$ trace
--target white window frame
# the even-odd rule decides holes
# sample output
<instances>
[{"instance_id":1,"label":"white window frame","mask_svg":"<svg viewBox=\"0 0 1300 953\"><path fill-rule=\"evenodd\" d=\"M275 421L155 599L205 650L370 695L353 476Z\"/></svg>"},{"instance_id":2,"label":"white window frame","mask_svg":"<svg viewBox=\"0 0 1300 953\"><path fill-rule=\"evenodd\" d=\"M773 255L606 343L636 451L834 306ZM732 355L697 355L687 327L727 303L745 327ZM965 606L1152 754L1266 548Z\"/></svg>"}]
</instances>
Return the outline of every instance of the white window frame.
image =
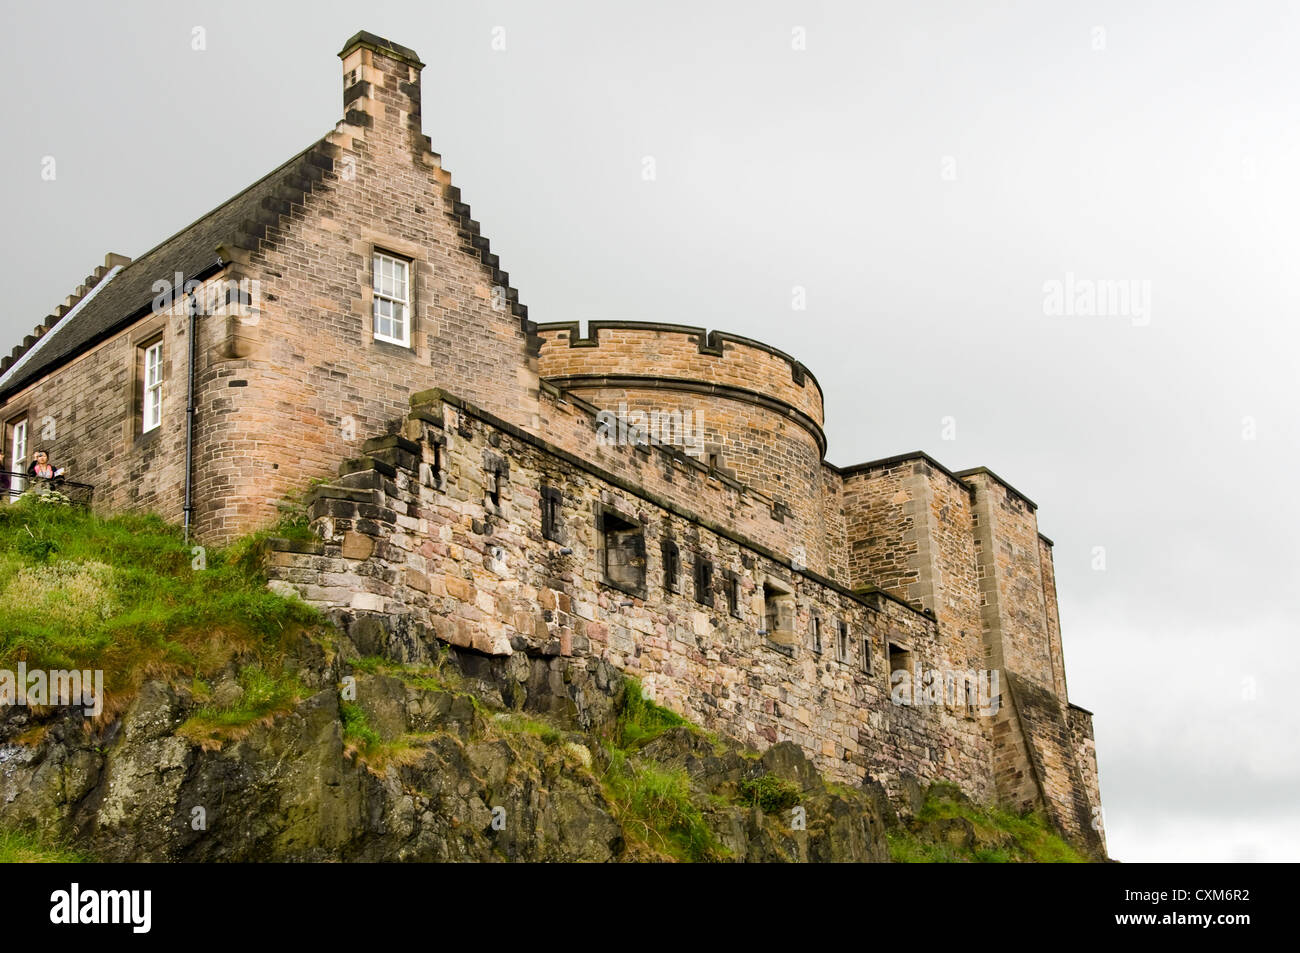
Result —
<instances>
[{"instance_id":1,"label":"white window frame","mask_svg":"<svg viewBox=\"0 0 1300 953\"><path fill-rule=\"evenodd\" d=\"M24 418L13 423L10 451L10 463L9 467L12 474L10 487L11 491L11 498L21 494L26 488L23 461L27 454L27 419Z\"/></svg>"},{"instance_id":2,"label":"white window frame","mask_svg":"<svg viewBox=\"0 0 1300 953\"><path fill-rule=\"evenodd\" d=\"M372 318L374 339L410 348L410 291L411 261L379 251L374 251L372 261ZM381 330L381 321L386 322L394 333L390 334ZM385 265L392 265L392 275L385 274ZM381 310L390 309L393 314L381 316Z\"/></svg>"},{"instance_id":3,"label":"white window frame","mask_svg":"<svg viewBox=\"0 0 1300 953\"><path fill-rule=\"evenodd\" d=\"M163 356L163 340L158 341L144 348L144 371L142 379L143 414L142 433L148 433L161 426L162 419L163 385L164 381L162 364Z\"/></svg>"}]
</instances>

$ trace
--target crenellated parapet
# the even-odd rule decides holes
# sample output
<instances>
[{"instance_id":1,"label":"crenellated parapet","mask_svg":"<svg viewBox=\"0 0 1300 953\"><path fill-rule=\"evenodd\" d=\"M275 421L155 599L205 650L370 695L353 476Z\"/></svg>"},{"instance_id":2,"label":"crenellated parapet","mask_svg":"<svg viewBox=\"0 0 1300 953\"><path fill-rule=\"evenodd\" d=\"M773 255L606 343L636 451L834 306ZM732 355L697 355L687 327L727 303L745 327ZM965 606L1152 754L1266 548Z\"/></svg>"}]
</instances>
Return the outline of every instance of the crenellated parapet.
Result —
<instances>
[{"instance_id":1,"label":"crenellated parapet","mask_svg":"<svg viewBox=\"0 0 1300 953\"><path fill-rule=\"evenodd\" d=\"M812 373L798 360L761 342L731 334L683 325L613 321L589 323L586 337L576 323L537 325L540 341L539 376L549 384L611 413L688 413L699 432L702 458L714 469L775 501L798 528L791 535L808 537L811 565L831 565L821 470L826 451L822 391Z\"/></svg>"},{"instance_id":2,"label":"crenellated parapet","mask_svg":"<svg viewBox=\"0 0 1300 953\"><path fill-rule=\"evenodd\" d=\"M580 690L587 675L605 665L639 678L657 700L700 724L758 746L793 740L829 775L846 784L878 779L891 794L902 794L909 778L953 780L981 802L993 800L992 748L984 713L961 695L900 706L891 697L891 664L905 654L919 673L934 670L972 678L979 661L944 638L933 618L880 591L850 589L809 569L791 566L784 554L622 476L608 456L601 464L575 455L439 389L412 395L410 412L340 466L338 479L312 489L305 502L314 538L269 541L265 567L273 589L296 594L335 618L363 652L409 661L426 659L447 644L497 658L526 679L539 659L553 665L559 692ZM617 448L610 453L642 455L636 448Z\"/></svg>"},{"instance_id":3,"label":"crenellated parapet","mask_svg":"<svg viewBox=\"0 0 1300 953\"><path fill-rule=\"evenodd\" d=\"M724 332L667 323L607 321L591 321L584 337L577 322L544 323L536 327L542 342L540 375L566 388L594 386L599 378L637 383L640 387L730 398L763 407L799 423L825 454L823 393L815 377L800 361L777 349L756 340Z\"/></svg>"}]
</instances>

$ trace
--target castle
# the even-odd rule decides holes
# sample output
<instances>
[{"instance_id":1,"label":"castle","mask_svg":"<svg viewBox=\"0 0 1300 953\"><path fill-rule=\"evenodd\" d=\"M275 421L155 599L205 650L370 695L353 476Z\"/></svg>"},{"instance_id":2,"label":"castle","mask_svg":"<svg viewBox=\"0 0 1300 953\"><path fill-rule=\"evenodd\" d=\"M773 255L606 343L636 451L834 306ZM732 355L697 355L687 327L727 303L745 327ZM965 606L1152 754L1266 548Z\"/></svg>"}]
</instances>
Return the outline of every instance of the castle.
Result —
<instances>
[{"instance_id":1,"label":"castle","mask_svg":"<svg viewBox=\"0 0 1300 953\"><path fill-rule=\"evenodd\" d=\"M827 462L821 386L796 358L746 337L681 325L613 322L535 324L421 128L421 62L413 51L363 31L341 50L344 118L320 141L136 261L114 254L0 364L4 468L21 469L39 442L73 478L93 484L97 508L152 510L185 524L199 542L220 543L276 520L278 502L307 486L312 540L272 540L265 560L272 586L320 606L369 648L415 659L436 641L490 658L550 657L557 690L576 697L598 664L636 675L657 700L703 725L758 745L794 740L832 777L850 784L871 777L896 794L909 779L955 781L974 799L1044 812L1074 840L1105 856L1091 714L1068 701L1050 541L1038 531L1035 503L987 468L954 472L920 451L842 468Z\"/></svg>"}]
</instances>

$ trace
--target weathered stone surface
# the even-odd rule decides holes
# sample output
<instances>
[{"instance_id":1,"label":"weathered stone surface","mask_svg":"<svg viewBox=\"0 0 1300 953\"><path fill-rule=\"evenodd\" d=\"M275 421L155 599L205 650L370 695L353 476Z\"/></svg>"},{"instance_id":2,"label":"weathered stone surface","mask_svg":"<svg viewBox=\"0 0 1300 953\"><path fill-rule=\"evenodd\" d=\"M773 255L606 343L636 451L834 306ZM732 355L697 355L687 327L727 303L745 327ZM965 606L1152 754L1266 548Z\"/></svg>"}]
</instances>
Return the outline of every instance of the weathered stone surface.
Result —
<instances>
[{"instance_id":1,"label":"weathered stone surface","mask_svg":"<svg viewBox=\"0 0 1300 953\"><path fill-rule=\"evenodd\" d=\"M354 531L348 531L343 534L341 542L341 554L345 559L362 560L367 559L373 553L374 543L371 538Z\"/></svg>"},{"instance_id":2,"label":"weathered stone surface","mask_svg":"<svg viewBox=\"0 0 1300 953\"><path fill-rule=\"evenodd\" d=\"M570 658L577 672L598 660L654 683L665 705L753 744L792 741L824 772L848 784L874 778L898 798L902 774L955 781L978 798L1058 806L1061 818L1100 806L1091 718L1068 699L1050 545L1038 532L1036 505L986 469L954 473L920 453L840 469L826 460L821 386L799 360L756 341L698 327L610 322L535 325L421 128L419 69L403 57L360 48L344 55L344 72L364 69L369 80L348 84L344 120L314 146L156 252L159 273L188 268L192 240L221 251L227 271L265 286L256 323L226 313L197 327L194 529L201 541L220 543L275 521L278 502L320 479L305 501L316 539L267 543L271 588L347 616L384 618L384 631L357 632L365 652L410 660L428 656L431 640L502 657L518 652ZM58 460L75 477L93 478L98 507L151 510L179 522L186 474L184 402L168 400L161 427L143 434L138 389L141 342L162 340L165 378L174 384L189 345L183 312L149 313L127 327L115 323L137 305L123 300L81 354L20 387L3 419L59 420ZM1011 672L1049 692L1058 713L1024 722L1008 696L997 715L977 716L956 705L903 707L890 700L890 667L905 655L926 670ZM409 262L410 347L375 339L369 259L376 249ZM598 442L596 409L622 406L625 413L690 414L703 447ZM610 562L594 518L598 502L629 515L643 537L625 539L634 558ZM542 532L542 487L559 500L553 531ZM668 541L681 551L675 579L667 579L661 556ZM734 572L741 594L733 613L721 585ZM707 562L714 578L694 586L692 573ZM97 301L112 301L130 269ZM790 601L767 610L777 587ZM629 575L612 589L608 572Z\"/></svg>"},{"instance_id":3,"label":"weathered stone surface","mask_svg":"<svg viewBox=\"0 0 1300 953\"><path fill-rule=\"evenodd\" d=\"M561 660L496 659L450 652L443 665L466 690L443 690L420 681L354 671L356 701L369 728L387 743L402 742L403 757L379 762L348 752L336 683L360 652L344 639L330 664L319 650L294 659L301 674L330 686L219 746L196 746L175 732L197 703L159 681L147 682L123 716L95 731L79 717L50 712L40 741L14 745L13 736L31 730L35 718L25 711L0 720L0 823L35 828L106 860L197 861L606 861L644 858L644 848L629 850L620 806L610 801L600 777L608 769L595 736L568 731L560 742L497 727L497 718L484 718L471 696L502 703L501 685L515 685L518 705L548 712L589 732L609 731L620 681L616 671L596 665L579 687L563 678ZM759 861L870 861L888 858L880 816L870 794L833 794L821 783L795 746L783 746L766 761L686 728L675 728L631 754L634 763L686 771L710 829L729 859ZM808 783L801 797L805 819L720 803L734 797L740 779L767 771L767 765Z\"/></svg>"}]
</instances>

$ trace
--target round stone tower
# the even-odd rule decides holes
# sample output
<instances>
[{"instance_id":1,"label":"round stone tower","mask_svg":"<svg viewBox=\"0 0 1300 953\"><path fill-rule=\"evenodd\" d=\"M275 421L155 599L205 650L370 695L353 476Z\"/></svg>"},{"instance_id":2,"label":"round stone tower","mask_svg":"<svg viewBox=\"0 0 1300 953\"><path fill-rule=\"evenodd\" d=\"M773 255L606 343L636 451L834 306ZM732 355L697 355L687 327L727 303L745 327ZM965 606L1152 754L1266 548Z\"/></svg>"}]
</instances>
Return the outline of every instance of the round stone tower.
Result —
<instances>
[{"instance_id":1,"label":"round stone tower","mask_svg":"<svg viewBox=\"0 0 1300 953\"><path fill-rule=\"evenodd\" d=\"M691 411L706 435L702 463L770 498L777 513L790 520L790 548L805 546L809 566L819 570L829 562L822 508L825 441L822 391L813 375L796 359L763 343L735 335L682 325L635 322L589 322L587 337L582 337L577 322L541 324L536 330L542 340L538 371L542 378L610 413Z\"/></svg>"}]
</instances>

